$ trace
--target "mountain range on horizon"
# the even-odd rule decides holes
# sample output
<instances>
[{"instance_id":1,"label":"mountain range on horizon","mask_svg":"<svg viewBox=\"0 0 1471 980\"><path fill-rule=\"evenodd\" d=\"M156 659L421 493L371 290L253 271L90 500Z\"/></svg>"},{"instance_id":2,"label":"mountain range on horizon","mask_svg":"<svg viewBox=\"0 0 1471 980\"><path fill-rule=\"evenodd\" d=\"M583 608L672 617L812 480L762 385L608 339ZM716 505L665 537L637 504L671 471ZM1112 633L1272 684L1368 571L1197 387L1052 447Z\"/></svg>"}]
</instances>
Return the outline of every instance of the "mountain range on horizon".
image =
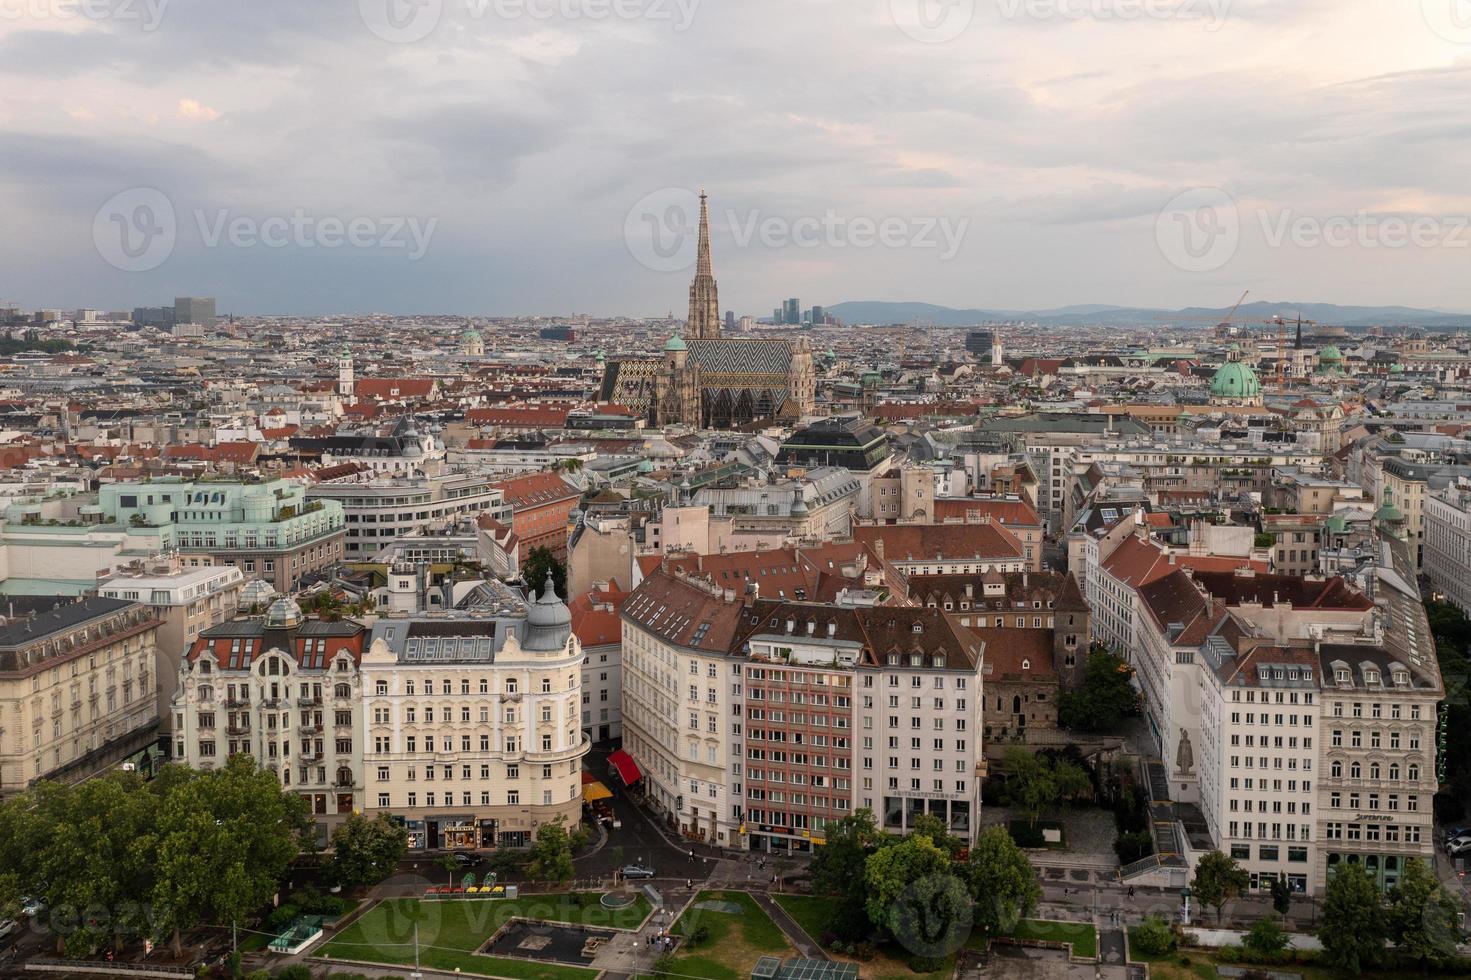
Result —
<instances>
[{"instance_id":1,"label":"mountain range on horizon","mask_svg":"<svg viewBox=\"0 0 1471 980\"><path fill-rule=\"evenodd\" d=\"M1134 326L1146 324L1166 326L1211 328L1226 318L1232 308L1189 307L1177 310L1097 304L1081 304L1041 310L958 309L922 302L846 301L824 309L849 324L894 324L915 322L939 326L974 326L1020 321L1052 326ZM1450 328L1471 327L1471 314L1401 306L1345 306L1333 304L1258 301L1242 304L1230 321L1241 326L1270 321L1273 317L1294 320L1299 316L1324 326Z\"/></svg>"}]
</instances>

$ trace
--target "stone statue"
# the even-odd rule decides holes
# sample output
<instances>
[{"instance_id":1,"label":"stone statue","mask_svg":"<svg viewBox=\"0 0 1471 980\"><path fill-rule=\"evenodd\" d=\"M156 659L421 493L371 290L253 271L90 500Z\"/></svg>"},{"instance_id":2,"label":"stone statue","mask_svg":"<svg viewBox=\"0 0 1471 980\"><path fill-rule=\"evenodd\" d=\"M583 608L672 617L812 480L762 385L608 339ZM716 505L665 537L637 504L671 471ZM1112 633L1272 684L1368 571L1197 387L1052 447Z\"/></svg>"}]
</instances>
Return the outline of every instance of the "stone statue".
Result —
<instances>
[{"instance_id":1,"label":"stone statue","mask_svg":"<svg viewBox=\"0 0 1471 980\"><path fill-rule=\"evenodd\" d=\"M1182 728L1180 732L1180 738L1177 751L1177 767L1180 773L1187 775L1192 773L1194 759L1192 746L1188 732Z\"/></svg>"}]
</instances>

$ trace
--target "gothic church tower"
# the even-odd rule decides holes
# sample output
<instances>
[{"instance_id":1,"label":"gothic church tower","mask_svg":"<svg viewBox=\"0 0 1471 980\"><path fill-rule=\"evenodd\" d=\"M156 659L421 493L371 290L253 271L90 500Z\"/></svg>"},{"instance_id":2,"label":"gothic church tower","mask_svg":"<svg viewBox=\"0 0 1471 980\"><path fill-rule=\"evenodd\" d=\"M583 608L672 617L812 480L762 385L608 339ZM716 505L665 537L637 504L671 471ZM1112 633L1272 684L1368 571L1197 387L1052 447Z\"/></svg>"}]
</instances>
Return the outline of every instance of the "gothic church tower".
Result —
<instances>
[{"instance_id":1,"label":"gothic church tower","mask_svg":"<svg viewBox=\"0 0 1471 980\"><path fill-rule=\"evenodd\" d=\"M702 189L700 196L699 234L696 273L689 290L689 314L684 336L688 339L720 339L721 328L717 288L713 273L711 256L707 196Z\"/></svg>"}]
</instances>

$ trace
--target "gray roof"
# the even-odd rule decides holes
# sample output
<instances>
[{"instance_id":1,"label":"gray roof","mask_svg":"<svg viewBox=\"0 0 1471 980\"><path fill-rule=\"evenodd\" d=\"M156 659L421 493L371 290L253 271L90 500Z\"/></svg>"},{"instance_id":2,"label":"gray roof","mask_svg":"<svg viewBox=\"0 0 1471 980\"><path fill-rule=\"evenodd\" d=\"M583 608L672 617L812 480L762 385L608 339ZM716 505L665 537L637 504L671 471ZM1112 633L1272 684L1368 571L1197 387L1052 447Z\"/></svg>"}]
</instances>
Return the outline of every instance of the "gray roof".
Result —
<instances>
[{"instance_id":1,"label":"gray roof","mask_svg":"<svg viewBox=\"0 0 1471 980\"><path fill-rule=\"evenodd\" d=\"M0 648L13 648L27 645L54 633L62 633L91 620L113 614L137 603L127 600L92 596L79 601L69 596L34 597L26 611L35 615L18 615L0 629Z\"/></svg>"}]
</instances>

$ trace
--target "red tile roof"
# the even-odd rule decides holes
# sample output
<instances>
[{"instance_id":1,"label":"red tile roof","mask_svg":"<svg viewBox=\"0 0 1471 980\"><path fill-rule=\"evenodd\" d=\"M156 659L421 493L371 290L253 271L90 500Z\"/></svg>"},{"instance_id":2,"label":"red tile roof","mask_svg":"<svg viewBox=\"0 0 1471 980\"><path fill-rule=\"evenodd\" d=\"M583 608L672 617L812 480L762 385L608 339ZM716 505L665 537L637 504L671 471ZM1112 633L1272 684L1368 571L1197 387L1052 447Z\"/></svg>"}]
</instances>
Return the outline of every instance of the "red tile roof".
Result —
<instances>
[{"instance_id":1,"label":"red tile roof","mask_svg":"<svg viewBox=\"0 0 1471 980\"><path fill-rule=\"evenodd\" d=\"M580 497L580 493L559 475L552 472L543 472L504 480L492 485L502 490L505 502L513 508L513 512L540 507Z\"/></svg>"}]
</instances>

